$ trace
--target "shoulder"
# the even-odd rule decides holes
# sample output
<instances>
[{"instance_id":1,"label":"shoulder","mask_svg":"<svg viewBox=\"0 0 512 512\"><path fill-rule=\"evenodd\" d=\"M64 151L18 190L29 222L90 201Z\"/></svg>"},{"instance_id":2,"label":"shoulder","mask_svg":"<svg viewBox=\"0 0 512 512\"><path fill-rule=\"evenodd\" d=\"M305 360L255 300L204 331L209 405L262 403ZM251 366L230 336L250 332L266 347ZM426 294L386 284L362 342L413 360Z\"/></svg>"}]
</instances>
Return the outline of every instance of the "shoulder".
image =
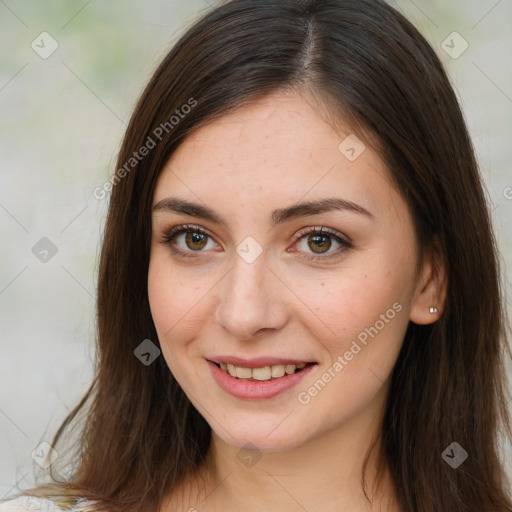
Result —
<instances>
[{"instance_id":1,"label":"shoulder","mask_svg":"<svg viewBox=\"0 0 512 512\"><path fill-rule=\"evenodd\" d=\"M81 511L86 512L101 512L99 509L94 507L94 503L83 498L77 499L72 499L72 504L65 500L42 498L33 496L23 495L11 500L0 502L0 512L77 512Z\"/></svg>"}]
</instances>

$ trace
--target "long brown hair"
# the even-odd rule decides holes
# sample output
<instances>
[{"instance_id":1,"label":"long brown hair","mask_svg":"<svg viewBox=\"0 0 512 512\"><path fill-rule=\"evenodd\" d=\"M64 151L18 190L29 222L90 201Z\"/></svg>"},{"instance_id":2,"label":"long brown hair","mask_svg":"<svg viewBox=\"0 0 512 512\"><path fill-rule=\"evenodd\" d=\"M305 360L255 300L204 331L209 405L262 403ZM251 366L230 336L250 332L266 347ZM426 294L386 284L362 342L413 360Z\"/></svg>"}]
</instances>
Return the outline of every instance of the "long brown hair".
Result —
<instances>
[{"instance_id":1,"label":"long brown hair","mask_svg":"<svg viewBox=\"0 0 512 512\"><path fill-rule=\"evenodd\" d=\"M58 461L49 467L57 494L87 497L101 503L99 510L156 511L166 494L193 473L204 460L210 444L211 429L184 394L162 357L145 366L133 353L146 338L159 345L148 302L147 277L150 251L152 198L157 176L175 149L191 131L265 95L285 88L310 93L323 101L333 120L347 119L354 131L375 141L395 183L410 208L421 256L435 238L448 278L445 310L438 321L429 325L409 324L394 370L382 426L382 460L389 466L403 511L503 512L512 510L506 475L499 455L499 435L512 439L504 360L512 356L507 341L508 324L500 279L500 263L485 193L461 110L439 58L424 38L401 14L381 0L232 0L214 8L193 24L172 48L149 81L131 117L118 158L103 241L98 280L97 321L97 362L93 384L77 407L67 416L54 438L54 447L81 426L74 455L69 461L71 472L64 478L55 474ZM470 454L460 468L452 469L441 454L454 441ZM133 156L143 147L153 146L145 156Z\"/></svg>"}]
</instances>

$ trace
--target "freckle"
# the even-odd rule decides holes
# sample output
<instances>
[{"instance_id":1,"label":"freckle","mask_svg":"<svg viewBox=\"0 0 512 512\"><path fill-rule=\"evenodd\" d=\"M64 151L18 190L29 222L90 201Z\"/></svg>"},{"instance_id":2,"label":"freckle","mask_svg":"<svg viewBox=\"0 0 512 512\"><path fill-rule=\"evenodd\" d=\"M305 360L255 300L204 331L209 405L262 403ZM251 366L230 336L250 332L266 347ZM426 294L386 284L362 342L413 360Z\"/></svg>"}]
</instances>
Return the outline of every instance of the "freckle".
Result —
<instances>
[{"instance_id":1,"label":"freckle","mask_svg":"<svg viewBox=\"0 0 512 512\"><path fill-rule=\"evenodd\" d=\"M322 282L321 285L324 286L325 284L325 282Z\"/></svg>"}]
</instances>

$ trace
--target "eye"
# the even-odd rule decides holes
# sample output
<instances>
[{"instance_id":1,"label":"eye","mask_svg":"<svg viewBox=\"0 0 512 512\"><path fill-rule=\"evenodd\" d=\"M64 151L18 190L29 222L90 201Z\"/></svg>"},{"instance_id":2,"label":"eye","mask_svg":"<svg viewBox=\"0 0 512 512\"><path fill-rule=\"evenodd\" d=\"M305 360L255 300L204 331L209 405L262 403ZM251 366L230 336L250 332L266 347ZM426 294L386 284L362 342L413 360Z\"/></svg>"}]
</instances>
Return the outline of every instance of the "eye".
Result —
<instances>
[{"instance_id":1,"label":"eye","mask_svg":"<svg viewBox=\"0 0 512 512\"><path fill-rule=\"evenodd\" d=\"M188 225L181 225L170 229L163 234L162 243L169 246L171 251L175 254L186 257L196 257L195 252L202 252L202 249L206 247L208 242L208 238L211 238L208 232L198 226ZM176 247L176 240L184 233L184 243L186 248L191 250L181 249Z\"/></svg>"},{"instance_id":2,"label":"eye","mask_svg":"<svg viewBox=\"0 0 512 512\"><path fill-rule=\"evenodd\" d=\"M352 244L347 240L338 232L322 226L320 229L316 228L305 228L298 233L296 240L301 241L303 239L306 244L304 252L308 253L306 254L305 259L313 261L320 261L330 259L339 256L348 249L352 248ZM341 246L341 250L334 251L329 254L326 254L332 246L332 239ZM307 249L310 249L313 253L312 255Z\"/></svg>"},{"instance_id":3,"label":"eye","mask_svg":"<svg viewBox=\"0 0 512 512\"><path fill-rule=\"evenodd\" d=\"M330 259L338 256L343 252L352 247L352 243L345 239L338 232L322 226L320 229L316 228L306 228L300 231L295 238L296 241L305 241L307 248L300 252L309 253L303 258L313 261L320 261ZM179 256L188 257L197 257L200 252L208 246L208 239L211 239L214 246L219 247L212 239L211 235L205 229L192 225L179 225L168 230L164 233L160 243L168 245L171 251ZM329 254L327 253L332 246L332 239L342 248ZM177 240L184 234L184 242L185 248L181 248L177 247ZM309 252L308 247L313 253Z\"/></svg>"}]
</instances>

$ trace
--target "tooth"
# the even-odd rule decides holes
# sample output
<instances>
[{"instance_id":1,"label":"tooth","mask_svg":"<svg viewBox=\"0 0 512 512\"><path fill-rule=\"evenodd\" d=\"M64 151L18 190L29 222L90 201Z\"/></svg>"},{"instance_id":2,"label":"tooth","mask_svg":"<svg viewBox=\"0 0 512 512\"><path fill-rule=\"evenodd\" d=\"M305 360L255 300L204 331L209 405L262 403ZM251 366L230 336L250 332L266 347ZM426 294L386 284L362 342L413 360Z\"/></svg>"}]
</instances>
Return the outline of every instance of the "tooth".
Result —
<instances>
[{"instance_id":1,"label":"tooth","mask_svg":"<svg viewBox=\"0 0 512 512\"><path fill-rule=\"evenodd\" d=\"M253 371L251 368L239 367L237 366L235 367L236 375L239 378L249 379L252 377Z\"/></svg>"},{"instance_id":2,"label":"tooth","mask_svg":"<svg viewBox=\"0 0 512 512\"><path fill-rule=\"evenodd\" d=\"M280 365L275 365L271 366L271 375L273 378L277 378L281 377L285 375L285 365L279 364Z\"/></svg>"},{"instance_id":3,"label":"tooth","mask_svg":"<svg viewBox=\"0 0 512 512\"><path fill-rule=\"evenodd\" d=\"M220 363L221 369L233 377L244 379L251 379L262 381L269 380L272 378L278 378L295 373L296 369L299 370L305 367L307 363L303 363L296 365L291 364L287 365L280 364L256 368L250 368L234 366L233 364Z\"/></svg>"},{"instance_id":4,"label":"tooth","mask_svg":"<svg viewBox=\"0 0 512 512\"><path fill-rule=\"evenodd\" d=\"M293 374L295 372L296 366L294 365L286 365L285 370L287 374Z\"/></svg>"},{"instance_id":5,"label":"tooth","mask_svg":"<svg viewBox=\"0 0 512 512\"><path fill-rule=\"evenodd\" d=\"M253 379L262 381L263 380L269 380L271 377L271 367L269 366L264 366L266 367L258 368L254 368L252 371L252 375Z\"/></svg>"}]
</instances>

